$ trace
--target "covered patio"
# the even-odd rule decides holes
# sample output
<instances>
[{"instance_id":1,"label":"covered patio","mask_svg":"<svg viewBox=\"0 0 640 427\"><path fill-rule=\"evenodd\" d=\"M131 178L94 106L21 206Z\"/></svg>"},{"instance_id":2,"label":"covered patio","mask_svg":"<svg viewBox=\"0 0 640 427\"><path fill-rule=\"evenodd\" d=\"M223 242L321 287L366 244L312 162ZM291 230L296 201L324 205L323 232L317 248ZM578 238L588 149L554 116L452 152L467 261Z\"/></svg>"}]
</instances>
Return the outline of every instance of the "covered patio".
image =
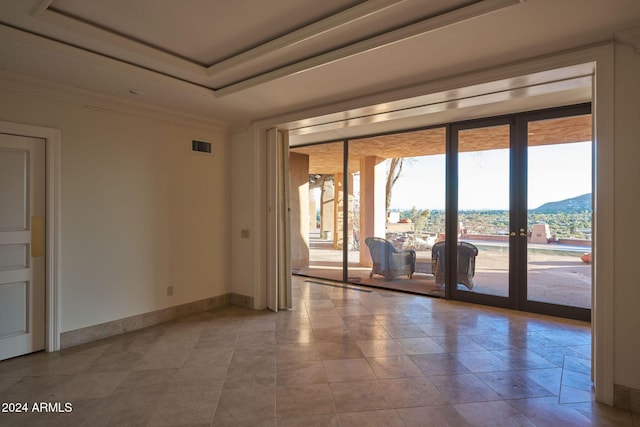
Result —
<instances>
[{"instance_id":1,"label":"covered patio","mask_svg":"<svg viewBox=\"0 0 640 427\"><path fill-rule=\"evenodd\" d=\"M292 270L296 273L312 277L343 281L343 235L348 237L348 281L355 283L441 297L443 291L430 273L431 252L429 246L416 248L418 270L412 278L402 277L389 281L378 275L369 278L372 262L368 248L364 243L365 237L373 236L389 239L399 225L389 221L385 204L387 179L386 160L390 159L445 155L445 127L351 140L345 157L343 141L290 148L291 211L300 213L292 216ZM568 242L561 243L528 243L528 290L530 299L591 308L591 266L581 261L580 256L591 251L590 241ZM479 246L480 252L476 266L473 292L504 296L508 294L508 243L502 241L506 236L462 236L458 238ZM537 122L535 127L529 129L529 146L561 144L591 140L591 114ZM488 127L477 129L467 136L462 133L457 147L460 153L509 148L508 127ZM445 229L433 229L424 230L433 237L442 234ZM345 179L344 163L348 159L349 172ZM319 203L313 195L313 188L320 192ZM415 231L408 231L408 236L419 237Z\"/></svg>"},{"instance_id":2,"label":"covered patio","mask_svg":"<svg viewBox=\"0 0 640 427\"><path fill-rule=\"evenodd\" d=\"M551 301L577 307L591 307L591 265L582 261L581 257L584 253L584 247L561 244L551 247L538 244L532 246L528 264L529 270L528 287L530 298L539 301ZM508 254L506 246L490 242L472 241L481 251L481 258L477 259L474 281L474 291L495 295L505 295L509 271L503 268L507 261ZM443 296L443 289L435 283L434 275L418 270L410 280L407 276L400 276L390 281L379 275L368 278L372 268L348 262L348 282L369 286L437 297ZM313 233L310 239L311 263L307 268L296 268L293 273L309 277L342 282L342 251L334 248L331 242L322 239L319 233ZM431 259L431 251L419 251L417 255L418 262ZM460 285L459 290L467 289Z\"/></svg>"}]
</instances>

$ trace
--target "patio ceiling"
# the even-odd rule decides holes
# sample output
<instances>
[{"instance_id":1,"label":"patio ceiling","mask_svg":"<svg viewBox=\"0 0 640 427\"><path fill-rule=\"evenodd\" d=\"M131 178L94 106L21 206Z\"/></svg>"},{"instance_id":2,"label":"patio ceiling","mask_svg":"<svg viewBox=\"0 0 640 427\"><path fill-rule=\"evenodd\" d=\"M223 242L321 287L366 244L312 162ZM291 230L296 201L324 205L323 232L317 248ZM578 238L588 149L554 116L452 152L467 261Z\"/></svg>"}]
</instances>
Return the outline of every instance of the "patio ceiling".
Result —
<instances>
[{"instance_id":1,"label":"patio ceiling","mask_svg":"<svg viewBox=\"0 0 640 427\"><path fill-rule=\"evenodd\" d=\"M440 155L445 153L445 127L356 139L351 140L349 144L350 172L357 172L359 168L359 159L373 155L382 159ZM565 118L531 122L528 130L530 146L590 141L592 137L592 115L584 115ZM343 150L343 142L337 142L297 147L291 147L290 152L309 155L309 174L329 174L342 172ZM495 127L477 128L461 132L459 138L459 148L460 152L479 151L508 148L509 142L508 125Z\"/></svg>"}]
</instances>

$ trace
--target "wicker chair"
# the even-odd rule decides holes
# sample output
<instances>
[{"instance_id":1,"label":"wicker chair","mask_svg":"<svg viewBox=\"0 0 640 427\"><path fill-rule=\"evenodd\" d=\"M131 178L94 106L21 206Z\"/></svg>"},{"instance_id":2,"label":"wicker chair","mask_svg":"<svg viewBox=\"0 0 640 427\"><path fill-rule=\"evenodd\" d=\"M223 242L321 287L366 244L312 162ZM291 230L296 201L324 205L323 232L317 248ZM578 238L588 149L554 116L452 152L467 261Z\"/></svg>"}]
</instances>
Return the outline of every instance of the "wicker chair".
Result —
<instances>
[{"instance_id":1,"label":"wicker chair","mask_svg":"<svg viewBox=\"0 0 640 427\"><path fill-rule=\"evenodd\" d=\"M458 283L463 285L470 290L474 287L473 279L475 272L475 261L478 254L478 248L467 242L458 242L458 260L457 279ZM445 242L436 242L432 248L432 271L437 285L444 285L445 281L444 261L445 257Z\"/></svg>"},{"instance_id":2,"label":"wicker chair","mask_svg":"<svg viewBox=\"0 0 640 427\"><path fill-rule=\"evenodd\" d=\"M416 254L414 250L405 250L399 251L388 241L384 239L375 237L367 237L365 242L369 249L373 262L373 267L370 274L370 278L375 274L383 275L387 282L398 276L406 274L411 279L415 269Z\"/></svg>"}]
</instances>

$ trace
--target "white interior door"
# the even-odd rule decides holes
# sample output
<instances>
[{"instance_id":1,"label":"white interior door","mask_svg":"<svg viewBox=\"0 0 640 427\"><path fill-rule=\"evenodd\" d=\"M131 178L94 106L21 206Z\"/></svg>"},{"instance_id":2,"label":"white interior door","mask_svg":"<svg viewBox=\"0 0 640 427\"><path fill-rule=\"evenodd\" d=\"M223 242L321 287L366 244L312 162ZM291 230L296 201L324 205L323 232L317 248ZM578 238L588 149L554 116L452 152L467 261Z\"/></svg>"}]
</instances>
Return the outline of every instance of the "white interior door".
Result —
<instances>
[{"instance_id":1,"label":"white interior door","mask_svg":"<svg viewBox=\"0 0 640 427\"><path fill-rule=\"evenodd\" d=\"M45 325L45 216L45 143L43 139L0 134L0 360L44 349Z\"/></svg>"}]
</instances>

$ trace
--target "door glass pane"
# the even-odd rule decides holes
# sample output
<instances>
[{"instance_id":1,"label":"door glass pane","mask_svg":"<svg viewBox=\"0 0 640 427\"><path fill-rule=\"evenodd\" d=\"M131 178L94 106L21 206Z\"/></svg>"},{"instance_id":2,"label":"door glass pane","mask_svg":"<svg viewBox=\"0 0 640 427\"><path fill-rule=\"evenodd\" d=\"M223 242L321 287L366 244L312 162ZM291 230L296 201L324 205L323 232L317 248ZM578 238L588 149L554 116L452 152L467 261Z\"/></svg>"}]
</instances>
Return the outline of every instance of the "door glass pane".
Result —
<instances>
[{"instance_id":1,"label":"door glass pane","mask_svg":"<svg viewBox=\"0 0 640 427\"><path fill-rule=\"evenodd\" d=\"M531 122L528 128L528 220L529 234L527 256L527 299L542 302L585 308L591 308L591 290L592 168L591 115L569 117Z\"/></svg>"},{"instance_id":2,"label":"door glass pane","mask_svg":"<svg viewBox=\"0 0 640 427\"><path fill-rule=\"evenodd\" d=\"M352 215L349 219L353 238L349 253L349 280L353 282L438 296L443 295L443 286L437 285L432 269L432 247L438 237L443 238L445 225L445 158L446 142L445 127L373 137L349 141L349 161L353 190Z\"/></svg>"},{"instance_id":3,"label":"door glass pane","mask_svg":"<svg viewBox=\"0 0 640 427\"><path fill-rule=\"evenodd\" d=\"M509 125L460 130L458 136L458 254L457 289L460 290L505 297L509 296L509 288L510 174Z\"/></svg>"},{"instance_id":4,"label":"door glass pane","mask_svg":"<svg viewBox=\"0 0 640 427\"><path fill-rule=\"evenodd\" d=\"M290 148L290 168L291 206L299 209L292 209L292 272L296 274L339 281L343 281L342 244L342 209L344 201L343 158L343 142L332 143Z\"/></svg>"}]
</instances>

